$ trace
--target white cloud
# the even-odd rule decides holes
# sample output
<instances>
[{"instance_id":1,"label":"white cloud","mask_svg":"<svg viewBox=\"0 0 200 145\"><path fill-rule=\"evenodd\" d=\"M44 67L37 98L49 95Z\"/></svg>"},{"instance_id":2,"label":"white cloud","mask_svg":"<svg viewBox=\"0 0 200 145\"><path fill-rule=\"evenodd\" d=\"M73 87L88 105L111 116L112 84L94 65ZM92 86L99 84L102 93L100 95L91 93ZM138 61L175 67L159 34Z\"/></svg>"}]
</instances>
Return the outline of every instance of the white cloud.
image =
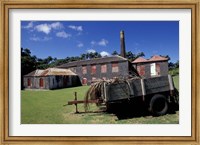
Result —
<instances>
[{"instance_id":1,"label":"white cloud","mask_svg":"<svg viewBox=\"0 0 200 145\"><path fill-rule=\"evenodd\" d=\"M67 33L64 31L60 31L62 32L57 32L56 35L57 37L66 38L72 37L70 36L72 35Z\"/></svg>"},{"instance_id":2,"label":"white cloud","mask_svg":"<svg viewBox=\"0 0 200 145\"><path fill-rule=\"evenodd\" d=\"M82 26L78 26L77 29L77 31L83 31L83 30Z\"/></svg>"},{"instance_id":3,"label":"white cloud","mask_svg":"<svg viewBox=\"0 0 200 145\"><path fill-rule=\"evenodd\" d=\"M30 40L35 41L39 41L42 40L38 37L31 37Z\"/></svg>"},{"instance_id":4,"label":"white cloud","mask_svg":"<svg viewBox=\"0 0 200 145\"><path fill-rule=\"evenodd\" d=\"M104 39L101 39L101 40L97 42L93 40L93 41L90 42L91 46L97 45L102 46L107 46L108 42L109 44L108 40Z\"/></svg>"},{"instance_id":5,"label":"white cloud","mask_svg":"<svg viewBox=\"0 0 200 145\"><path fill-rule=\"evenodd\" d=\"M33 28L33 22L32 21L30 22L25 26L21 27L27 29Z\"/></svg>"},{"instance_id":6,"label":"white cloud","mask_svg":"<svg viewBox=\"0 0 200 145\"><path fill-rule=\"evenodd\" d=\"M30 40L35 41L47 41L53 39L50 37L46 37L42 38L34 36L30 38Z\"/></svg>"},{"instance_id":7,"label":"white cloud","mask_svg":"<svg viewBox=\"0 0 200 145\"><path fill-rule=\"evenodd\" d=\"M84 46L84 44L82 43L80 43L76 46L80 48Z\"/></svg>"},{"instance_id":8,"label":"white cloud","mask_svg":"<svg viewBox=\"0 0 200 145\"><path fill-rule=\"evenodd\" d=\"M39 32L44 32L45 34L49 34L51 30L51 26L47 24L42 24L35 26L35 29Z\"/></svg>"},{"instance_id":9,"label":"white cloud","mask_svg":"<svg viewBox=\"0 0 200 145\"><path fill-rule=\"evenodd\" d=\"M106 39L102 39L102 40L98 42L98 45L103 46L107 46L108 42Z\"/></svg>"},{"instance_id":10,"label":"white cloud","mask_svg":"<svg viewBox=\"0 0 200 145\"><path fill-rule=\"evenodd\" d=\"M90 53L94 53L97 52L93 49L88 49L87 52Z\"/></svg>"},{"instance_id":11,"label":"white cloud","mask_svg":"<svg viewBox=\"0 0 200 145\"><path fill-rule=\"evenodd\" d=\"M53 28L54 29L56 30L64 28L63 24L59 22L53 22L55 23L48 24L46 23L37 25L34 27L36 31L37 30L39 32L44 32L42 33L49 34Z\"/></svg>"},{"instance_id":12,"label":"white cloud","mask_svg":"<svg viewBox=\"0 0 200 145\"><path fill-rule=\"evenodd\" d=\"M91 41L90 43L91 45L95 45L97 43L95 41Z\"/></svg>"},{"instance_id":13,"label":"white cloud","mask_svg":"<svg viewBox=\"0 0 200 145\"><path fill-rule=\"evenodd\" d=\"M100 54L102 57L109 56L111 55L107 52L105 51L101 51L103 52L100 52Z\"/></svg>"},{"instance_id":14,"label":"white cloud","mask_svg":"<svg viewBox=\"0 0 200 145\"><path fill-rule=\"evenodd\" d=\"M83 31L83 30L82 26L69 25L68 28L78 31Z\"/></svg>"},{"instance_id":15,"label":"white cloud","mask_svg":"<svg viewBox=\"0 0 200 145\"><path fill-rule=\"evenodd\" d=\"M52 29L60 29L64 28L63 24L59 22L55 22L51 24L50 25Z\"/></svg>"},{"instance_id":16,"label":"white cloud","mask_svg":"<svg viewBox=\"0 0 200 145\"><path fill-rule=\"evenodd\" d=\"M43 41L47 41L53 39L50 37L45 37L44 36Z\"/></svg>"}]
</instances>

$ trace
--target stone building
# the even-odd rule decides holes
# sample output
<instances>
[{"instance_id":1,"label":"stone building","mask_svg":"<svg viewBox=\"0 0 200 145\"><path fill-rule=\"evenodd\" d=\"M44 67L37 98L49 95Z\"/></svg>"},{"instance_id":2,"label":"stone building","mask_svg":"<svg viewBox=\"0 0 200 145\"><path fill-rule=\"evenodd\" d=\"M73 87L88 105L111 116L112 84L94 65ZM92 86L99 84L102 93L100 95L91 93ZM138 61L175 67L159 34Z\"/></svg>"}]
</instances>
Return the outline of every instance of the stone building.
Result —
<instances>
[{"instance_id":1,"label":"stone building","mask_svg":"<svg viewBox=\"0 0 200 145\"><path fill-rule=\"evenodd\" d=\"M67 69L49 68L45 70L40 70L38 69L24 76L24 85L25 89L50 89L65 88L75 86L80 86L81 84L80 80L77 74L73 73L71 70Z\"/></svg>"},{"instance_id":2,"label":"stone building","mask_svg":"<svg viewBox=\"0 0 200 145\"><path fill-rule=\"evenodd\" d=\"M111 79L115 77L127 77L131 74L129 73L136 74L137 74L137 71L133 68L131 63L125 57L126 52L125 47L125 42L124 31L121 31L120 34L121 56L118 56L118 55L100 58L97 58L89 60L85 60L70 62L57 67L60 68L62 68L69 69L75 73L79 76L81 80L83 85L90 84L94 81L100 79L105 79L103 80Z\"/></svg>"},{"instance_id":3,"label":"stone building","mask_svg":"<svg viewBox=\"0 0 200 145\"><path fill-rule=\"evenodd\" d=\"M163 57L161 56L155 55L149 59L146 59L142 57L140 57L136 59L132 62L133 66L138 72L140 76L148 77L152 77L160 75L168 75L168 58Z\"/></svg>"},{"instance_id":4,"label":"stone building","mask_svg":"<svg viewBox=\"0 0 200 145\"><path fill-rule=\"evenodd\" d=\"M107 79L111 79L115 77L128 77L130 72L131 63L125 58L116 55L116 56L105 57L103 58L98 58L90 60L85 60L70 62L57 67L60 68L62 68L69 69L78 75L82 81L82 85L91 84L91 82L96 80L98 79L102 79L106 80Z\"/></svg>"},{"instance_id":5,"label":"stone building","mask_svg":"<svg viewBox=\"0 0 200 145\"><path fill-rule=\"evenodd\" d=\"M125 40L124 33L122 30L120 33L121 52L119 57L118 55L99 58L95 58L95 59L75 61L60 65L55 68L51 68L44 70L36 70L24 76L24 87L32 89L52 89L63 88L73 86L84 85L88 85L97 80L101 79L105 80L114 78L115 77L121 77L125 78L131 75L138 76L140 75L146 77L152 77L158 75L168 75L168 59L160 56L154 56L148 60L140 57L133 61L132 63L126 59Z\"/></svg>"}]
</instances>

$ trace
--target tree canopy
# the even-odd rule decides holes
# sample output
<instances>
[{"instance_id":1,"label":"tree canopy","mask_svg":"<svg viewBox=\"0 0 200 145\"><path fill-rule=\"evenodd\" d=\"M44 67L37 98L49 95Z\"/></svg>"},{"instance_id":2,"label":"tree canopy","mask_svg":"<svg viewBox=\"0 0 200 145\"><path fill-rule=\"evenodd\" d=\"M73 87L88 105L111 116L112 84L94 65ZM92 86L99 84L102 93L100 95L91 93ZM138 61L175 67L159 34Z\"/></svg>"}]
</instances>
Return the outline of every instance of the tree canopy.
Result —
<instances>
[{"instance_id":1,"label":"tree canopy","mask_svg":"<svg viewBox=\"0 0 200 145\"><path fill-rule=\"evenodd\" d=\"M29 73L34 70L39 69L45 69L51 67L53 67L64 64L64 63L73 62L71 61L86 60L96 58L100 58L102 57L100 53L96 52L90 52L84 53L79 56L65 57L67 58L60 59L54 58L51 56L46 57L48 58L41 59L43 58L38 58L34 55L32 55L30 50L27 48L21 48L21 72L22 76L28 73ZM141 52L137 54L133 54L131 51L127 51L129 52L126 52L126 58L131 61L132 61L137 58L143 56L145 56L144 52ZM111 54L114 55L118 55L120 54L116 51L115 51Z\"/></svg>"},{"instance_id":2,"label":"tree canopy","mask_svg":"<svg viewBox=\"0 0 200 145\"><path fill-rule=\"evenodd\" d=\"M46 57L48 58L41 59L43 58L38 58L34 55L32 55L30 50L27 48L21 48L21 74L22 76L31 72L37 69L46 69L46 68L58 66L69 62L81 60L86 60L96 58L100 58L102 57L100 53L96 52L90 52L84 53L79 56L65 57L67 58L60 59L54 58L51 56ZM139 57L143 57L145 56L144 52L142 52L135 54L130 51L126 52L126 58L130 61L132 61ZM178 61L175 63L169 62L169 69L178 68L179 68L179 61ZM120 54L116 51L114 51L110 54L113 55L118 55ZM166 56L162 56L168 58L170 61L170 58L167 54Z\"/></svg>"},{"instance_id":3,"label":"tree canopy","mask_svg":"<svg viewBox=\"0 0 200 145\"><path fill-rule=\"evenodd\" d=\"M126 58L130 61L132 61L139 57L144 57L145 56L144 52L142 52L135 54L130 51L126 52ZM117 51L113 51L112 55L120 55Z\"/></svg>"}]
</instances>

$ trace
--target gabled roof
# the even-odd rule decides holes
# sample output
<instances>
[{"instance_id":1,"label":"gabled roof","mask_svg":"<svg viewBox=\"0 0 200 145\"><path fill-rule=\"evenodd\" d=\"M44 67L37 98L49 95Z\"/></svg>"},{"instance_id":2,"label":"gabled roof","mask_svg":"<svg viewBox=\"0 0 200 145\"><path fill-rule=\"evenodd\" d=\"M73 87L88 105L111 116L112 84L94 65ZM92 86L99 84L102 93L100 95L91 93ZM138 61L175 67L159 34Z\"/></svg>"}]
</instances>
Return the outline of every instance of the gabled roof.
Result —
<instances>
[{"instance_id":1,"label":"gabled roof","mask_svg":"<svg viewBox=\"0 0 200 145\"><path fill-rule=\"evenodd\" d=\"M150 59L144 59L146 58L140 57L138 58L131 62L134 64L139 63L153 62L162 61L168 61L169 59L168 58L157 55L152 56Z\"/></svg>"},{"instance_id":2,"label":"gabled roof","mask_svg":"<svg viewBox=\"0 0 200 145\"><path fill-rule=\"evenodd\" d=\"M70 70L68 69L54 68L47 68L49 69L41 70L38 69L24 76L49 76L54 75L58 76L59 75L64 75L62 76L67 75L65 76L70 75L78 75L76 74Z\"/></svg>"},{"instance_id":3,"label":"gabled roof","mask_svg":"<svg viewBox=\"0 0 200 145\"><path fill-rule=\"evenodd\" d=\"M40 76L42 74L44 70L38 69L36 70L31 72L25 75L26 76Z\"/></svg>"},{"instance_id":4,"label":"gabled roof","mask_svg":"<svg viewBox=\"0 0 200 145\"><path fill-rule=\"evenodd\" d=\"M132 60L132 63L139 63L148 61L148 60L142 57L140 57L136 58L133 62Z\"/></svg>"},{"instance_id":5,"label":"gabled roof","mask_svg":"<svg viewBox=\"0 0 200 145\"><path fill-rule=\"evenodd\" d=\"M49 69L44 70L48 72L44 75L78 75L76 74L69 69L53 68L49 68Z\"/></svg>"},{"instance_id":6,"label":"gabled roof","mask_svg":"<svg viewBox=\"0 0 200 145\"><path fill-rule=\"evenodd\" d=\"M63 64L59 66L56 67L58 68L66 68L80 66L86 65L99 64L110 62L117 62L128 61L127 59L117 55L113 56L100 58L96 58L89 60L85 60L75 61Z\"/></svg>"},{"instance_id":7,"label":"gabled roof","mask_svg":"<svg viewBox=\"0 0 200 145\"><path fill-rule=\"evenodd\" d=\"M150 61L163 61L168 60L168 58L157 55L152 56L149 60Z\"/></svg>"}]
</instances>

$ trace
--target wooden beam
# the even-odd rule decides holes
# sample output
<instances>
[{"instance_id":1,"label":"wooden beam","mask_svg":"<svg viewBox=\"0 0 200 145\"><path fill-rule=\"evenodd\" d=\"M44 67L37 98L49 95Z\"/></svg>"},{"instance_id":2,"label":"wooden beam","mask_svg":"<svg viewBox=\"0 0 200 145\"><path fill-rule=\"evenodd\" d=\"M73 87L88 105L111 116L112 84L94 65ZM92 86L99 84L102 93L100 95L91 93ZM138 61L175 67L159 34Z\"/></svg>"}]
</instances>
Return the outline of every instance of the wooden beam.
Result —
<instances>
[{"instance_id":1,"label":"wooden beam","mask_svg":"<svg viewBox=\"0 0 200 145\"><path fill-rule=\"evenodd\" d=\"M86 103L99 103L101 101L97 100L87 100L89 101L81 100L75 100L73 101L68 101L68 105L79 104L88 102Z\"/></svg>"}]
</instances>

